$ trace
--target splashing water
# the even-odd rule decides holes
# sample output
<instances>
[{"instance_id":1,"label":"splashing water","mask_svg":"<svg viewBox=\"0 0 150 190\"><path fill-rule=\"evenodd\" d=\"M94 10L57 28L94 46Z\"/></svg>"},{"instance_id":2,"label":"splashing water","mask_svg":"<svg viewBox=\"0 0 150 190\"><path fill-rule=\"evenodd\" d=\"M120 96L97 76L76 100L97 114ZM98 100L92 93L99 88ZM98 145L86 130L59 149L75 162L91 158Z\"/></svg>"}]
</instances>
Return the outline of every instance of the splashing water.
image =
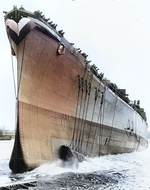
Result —
<instances>
[{"instance_id":1,"label":"splashing water","mask_svg":"<svg viewBox=\"0 0 150 190\"><path fill-rule=\"evenodd\" d=\"M87 158L82 162L78 163L78 168L76 164L72 166L65 164L60 160L56 160L53 162L46 163L35 169L29 172L25 172L21 174L12 174L8 166L11 151L12 147L13 141L0 141L0 150L5 153L0 155L0 186L6 186L11 184L24 183L30 181L36 181L36 185L35 189L53 189L59 189L63 190L65 189L69 190L74 189L102 189L127 190L145 190L150 189L150 160L150 148L147 149L141 152L135 152L126 154L110 155L92 158Z\"/></svg>"}]
</instances>

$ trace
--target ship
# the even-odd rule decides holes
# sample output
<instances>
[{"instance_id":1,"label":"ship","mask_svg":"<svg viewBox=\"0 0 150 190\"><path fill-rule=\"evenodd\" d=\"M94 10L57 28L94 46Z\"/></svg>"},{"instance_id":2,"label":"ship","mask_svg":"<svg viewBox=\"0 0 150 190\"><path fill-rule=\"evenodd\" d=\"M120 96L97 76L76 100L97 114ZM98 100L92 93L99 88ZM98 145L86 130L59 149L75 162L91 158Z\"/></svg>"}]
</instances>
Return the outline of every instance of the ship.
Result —
<instances>
[{"instance_id":1,"label":"ship","mask_svg":"<svg viewBox=\"0 0 150 190\"><path fill-rule=\"evenodd\" d=\"M145 111L140 106L140 100L131 102L125 89L121 89L115 84L104 77L103 73L99 74L96 65L91 65L90 61L87 59L88 55L75 47L73 43L67 41L64 36L64 31L56 29L57 25L44 17L40 11L31 12L27 11L22 7L18 8L14 7L10 12L4 12L4 19L8 38L10 43L11 55L17 59L17 76L16 99L16 128L14 145L9 164L10 169L14 172L22 172L34 169L44 163L59 159L65 161L69 160L72 156L78 158L84 156L92 157L110 154L127 153L144 150L148 146L147 133L148 124Z\"/></svg>"}]
</instances>

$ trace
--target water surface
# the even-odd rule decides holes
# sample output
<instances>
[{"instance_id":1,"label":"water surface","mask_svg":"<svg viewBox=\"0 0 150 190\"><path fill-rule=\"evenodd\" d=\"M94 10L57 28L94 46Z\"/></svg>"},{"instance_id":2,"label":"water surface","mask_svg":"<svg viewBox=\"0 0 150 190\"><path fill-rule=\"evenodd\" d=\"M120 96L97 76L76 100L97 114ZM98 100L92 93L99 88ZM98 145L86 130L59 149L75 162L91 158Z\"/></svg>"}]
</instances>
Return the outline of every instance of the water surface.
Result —
<instances>
[{"instance_id":1,"label":"water surface","mask_svg":"<svg viewBox=\"0 0 150 190\"><path fill-rule=\"evenodd\" d=\"M21 174L13 174L8 166L14 140L9 141L0 141L0 152L1 150L0 159L0 187L5 186L12 184L24 183L34 181L35 188L34 186L29 189L56 189L65 190L90 189L88 190L95 189L120 190L150 190L150 148L147 149L141 152L135 152L126 154L110 155L92 158L87 158L76 167L76 165L70 166L66 164L64 165L61 160L57 160L51 163L51 162L44 164L37 168L29 172L25 172Z\"/></svg>"}]
</instances>

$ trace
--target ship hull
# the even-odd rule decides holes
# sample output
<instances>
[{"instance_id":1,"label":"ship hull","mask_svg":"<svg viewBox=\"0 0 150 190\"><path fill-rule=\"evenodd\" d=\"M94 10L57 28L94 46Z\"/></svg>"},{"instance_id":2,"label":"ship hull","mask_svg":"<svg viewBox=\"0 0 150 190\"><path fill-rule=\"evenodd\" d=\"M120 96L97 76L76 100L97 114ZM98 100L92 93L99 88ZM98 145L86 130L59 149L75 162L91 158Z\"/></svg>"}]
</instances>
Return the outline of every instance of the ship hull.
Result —
<instances>
[{"instance_id":1,"label":"ship hull","mask_svg":"<svg viewBox=\"0 0 150 190\"><path fill-rule=\"evenodd\" d=\"M67 145L74 151L86 156L99 156L107 154L113 154L131 152L137 150L147 148L146 129L146 124L138 113L108 88L107 84L99 80L88 71L85 65L83 57L73 49L73 52L68 46L62 54L58 53L60 42L42 31L33 23L28 23L28 30L24 27L20 33L19 39L10 27L8 33L13 51L17 58L17 99L16 134L14 146L10 162L10 168L15 172L19 172L32 169L46 162L59 158L59 150L62 145ZM61 44L65 43L63 38ZM143 127L145 129L139 129Z\"/></svg>"}]
</instances>

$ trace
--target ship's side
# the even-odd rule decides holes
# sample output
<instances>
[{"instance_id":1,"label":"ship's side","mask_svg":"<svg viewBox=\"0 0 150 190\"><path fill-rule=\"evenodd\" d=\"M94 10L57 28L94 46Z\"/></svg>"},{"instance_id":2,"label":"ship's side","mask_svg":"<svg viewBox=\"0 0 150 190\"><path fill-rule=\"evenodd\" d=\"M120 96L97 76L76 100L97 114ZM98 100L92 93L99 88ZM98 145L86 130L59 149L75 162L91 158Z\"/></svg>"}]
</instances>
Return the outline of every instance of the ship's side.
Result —
<instances>
[{"instance_id":1,"label":"ship's side","mask_svg":"<svg viewBox=\"0 0 150 190\"><path fill-rule=\"evenodd\" d=\"M35 16L24 11L15 9L10 13L6 15L6 27L12 50L13 55L17 57L17 100L16 133L14 147L10 161L10 168L16 172L32 169L45 162L51 161L58 157L59 148L63 145L68 145L72 149L85 155L98 155L131 152L138 149L147 147L147 140L146 136L147 128L146 121L132 107L109 88L108 81L100 80L96 77L88 70L86 56L77 51L70 43L66 41L64 37L51 27ZM18 13L21 12L25 14L27 18L20 20L18 24L11 18L14 12Z\"/></svg>"},{"instance_id":2,"label":"ship's side","mask_svg":"<svg viewBox=\"0 0 150 190\"><path fill-rule=\"evenodd\" d=\"M77 106L77 118L75 118L75 130L73 136L74 141L72 145L77 151L82 153L86 155L95 155L114 154L118 153L131 152L135 150L141 150L147 147L147 125L143 118L127 103L123 100L117 95L108 88L107 82L97 82L97 79L93 76L91 89L90 96L87 92L86 96L86 90L80 90L79 101L79 106Z\"/></svg>"}]
</instances>

